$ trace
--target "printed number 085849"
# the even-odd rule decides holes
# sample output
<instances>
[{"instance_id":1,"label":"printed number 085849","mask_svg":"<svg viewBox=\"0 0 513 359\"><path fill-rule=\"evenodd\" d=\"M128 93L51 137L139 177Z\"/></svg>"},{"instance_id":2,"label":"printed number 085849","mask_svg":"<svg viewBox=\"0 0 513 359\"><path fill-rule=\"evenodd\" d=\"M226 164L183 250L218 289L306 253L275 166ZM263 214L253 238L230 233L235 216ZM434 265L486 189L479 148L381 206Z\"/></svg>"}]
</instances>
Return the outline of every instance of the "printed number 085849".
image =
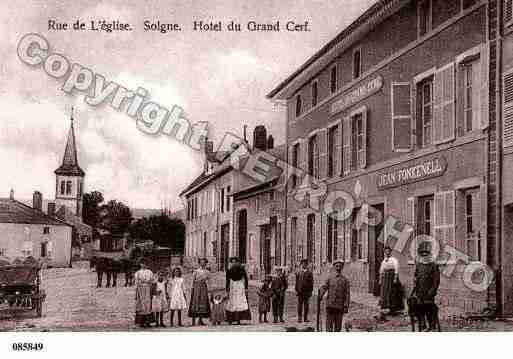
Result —
<instances>
[{"instance_id":1,"label":"printed number 085849","mask_svg":"<svg viewBox=\"0 0 513 359\"><path fill-rule=\"evenodd\" d=\"M12 346L12 350L15 351L41 351L43 348L43 343L39 342L37 343L13 343Z\"/></svg>"}]
</instances>

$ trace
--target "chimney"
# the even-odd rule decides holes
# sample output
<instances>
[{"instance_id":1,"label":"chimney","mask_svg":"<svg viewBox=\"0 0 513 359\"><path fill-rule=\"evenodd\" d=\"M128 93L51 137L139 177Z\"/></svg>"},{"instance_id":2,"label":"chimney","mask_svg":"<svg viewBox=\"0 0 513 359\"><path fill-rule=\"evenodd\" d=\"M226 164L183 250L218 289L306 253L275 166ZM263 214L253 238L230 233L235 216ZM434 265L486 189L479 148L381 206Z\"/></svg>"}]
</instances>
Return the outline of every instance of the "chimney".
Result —
<instances>
[{"instance_id":1,"label":"chimney","mask_svg":"<svg viewBox=\"0 0 513 359\"><path fill-rule=\"evenodd\" d=\"M48 216L53 217L55 217L55 210L56 206L54 202L49 202L47 208L47 212Z\"/></svg>"},{"instance_id":2,"label":"chimney","mask_svg":"<svg viewBox=\"0 0 513 359\"><path fill-rule=\"evenodd\" d=\"M43 200L41 192L37 191L36 190L33 194L33 208L37 210L42 211L42 200Z\"/></svg>"},{"instance_id":3,"label":"chimney","mask_svg":"<svg viewBox=\"0 0 513 359\"><path fill-rule=\"evenodd\" d=\"M10 197L9 195L10 200L14 200L14 191L12 188L10 191Z\"/></svg>"},{"instance_id":4,"label":"chimney","mask_svg":"<svg viewBox=\"0 0 513 359\"><path fill-rule=\"evenodd\" d=\"M267 150L267 135L265 126L261 125L257 125L254 130L253 143L253 147L260 150L265 151Z\"/></svg>"},{"instance_id":5,"label":"chimney","mask_svg":"<svg viewBox=\"0 0 513 359\"><path fill-rule=\"evenodd\" d=\"M274 139L272 135L269 135L267 139L267 149L269 150L274 148Z\"/></svg>"}]
</instances>

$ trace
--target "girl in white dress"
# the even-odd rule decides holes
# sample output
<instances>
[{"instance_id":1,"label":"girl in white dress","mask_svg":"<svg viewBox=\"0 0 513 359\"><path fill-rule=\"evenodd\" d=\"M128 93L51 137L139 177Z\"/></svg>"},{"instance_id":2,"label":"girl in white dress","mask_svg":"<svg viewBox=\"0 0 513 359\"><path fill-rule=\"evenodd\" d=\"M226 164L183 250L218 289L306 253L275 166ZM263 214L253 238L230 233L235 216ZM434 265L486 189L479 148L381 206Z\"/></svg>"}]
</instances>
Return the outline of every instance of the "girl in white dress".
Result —
<instances>
[{"instance_id":1,"label":"girl in white dress","mask_svg":"<svg viewBox=\"0 0 513 359\"><path fill-rule=\"evenodd\" d=\"M158 279L156 283L155 293L152 299L152 310L155 316L156 321L156 325L160 327L165 327L163 320L163 314L169 310L168 305L167 282L162 271L158 275Z\"/></svg>"},{"instance_id":2,"label":"girl in white dress","mask_svg":"<svg viewBox=\"0 0 513 359\"><path fill-rule=\"evenodd\" d=\"M182 326L182 310L187 309L187 304L185 294L184 284L184 280L182 276L181 268L177 267L172 270L172 278L168 286L169 295L170 301L170 326L174 326L174 312L177 311L178 321L178 326Z\"/></svg>"}]
</instances>

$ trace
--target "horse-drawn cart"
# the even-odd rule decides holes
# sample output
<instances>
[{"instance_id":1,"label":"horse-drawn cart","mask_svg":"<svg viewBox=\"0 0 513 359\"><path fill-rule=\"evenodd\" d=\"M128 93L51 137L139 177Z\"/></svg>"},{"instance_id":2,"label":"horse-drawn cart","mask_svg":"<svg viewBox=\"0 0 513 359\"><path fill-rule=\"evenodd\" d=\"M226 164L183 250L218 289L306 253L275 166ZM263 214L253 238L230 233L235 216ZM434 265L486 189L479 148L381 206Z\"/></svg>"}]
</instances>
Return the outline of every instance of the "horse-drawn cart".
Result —
<instances>
[{"instance_id":1,"label":"horse-drawn cart","mask_svg":"<svg viewBox=\"0 0 513 359\"><path fill-rule=\"evenodd\" d=\"M7 309L11 311L34 311L38 318L42 316L42 308L46 295L44 291L40 289L41 279L40 273L41 271L41 266L37 264L13 264L9 265L0 266L0 309L7 305Z\"/></svg>"}]
</instances>

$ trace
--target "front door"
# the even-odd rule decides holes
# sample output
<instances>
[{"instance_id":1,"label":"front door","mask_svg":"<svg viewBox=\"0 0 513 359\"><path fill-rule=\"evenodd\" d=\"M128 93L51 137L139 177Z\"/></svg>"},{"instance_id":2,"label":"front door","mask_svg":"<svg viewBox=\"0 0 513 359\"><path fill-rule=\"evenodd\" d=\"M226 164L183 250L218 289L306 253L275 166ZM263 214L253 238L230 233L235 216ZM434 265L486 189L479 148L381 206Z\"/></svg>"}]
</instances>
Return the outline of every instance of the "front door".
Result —
<instances>
[{"instance_id":1,"label":"front door","mask_svg":"<svg viewBox=\"0 0 513 359\"><path fill-rule=\"evenodd\" d=\"M265 274L270 274L271 272L271 225L264 225L260 227L260 249L261 247L260 256L260 262Z\"/></svg>"},{"instance_id":2,"label":"front door","mask_svg":"<svg viewBox=\"0 0 513 359\"><path fill-rule=\"evenodd\" d=\"M229 245L229 224L225 224L221 226L221 238L220 259L220 270L223 271L227 269L228 267Z\"/></svg>"},{"instance_id":3,"label":"front door","mask_svg":"<svg viewBox=\"0 0 513 359\"><path fill-rule=\"evenodd\" d=\"M238 236L239 252L239 256L241 263L247 263L247 255L246 257L247 251L247 211L244 209L238 212Z\"/></svg>"},{"instance_id":4,"label":"front door","mask_svg":"<svg viewBox=\"0 0 513 359\"><path fill-rule=\"evenodd\" d=\"M377 205L373 205L369 210L369 219L373 218L382 219L381 221L375 220L380 223L375 226L368 226L369 255L369 292L376 296L380 295L379 275L380 277L379 269L384 257L384 247L383 238L381 238L383 230L384 214L384 204L379 204ZM372 223L372 220L368 222Z\"/></svg>"}]
</instances>

